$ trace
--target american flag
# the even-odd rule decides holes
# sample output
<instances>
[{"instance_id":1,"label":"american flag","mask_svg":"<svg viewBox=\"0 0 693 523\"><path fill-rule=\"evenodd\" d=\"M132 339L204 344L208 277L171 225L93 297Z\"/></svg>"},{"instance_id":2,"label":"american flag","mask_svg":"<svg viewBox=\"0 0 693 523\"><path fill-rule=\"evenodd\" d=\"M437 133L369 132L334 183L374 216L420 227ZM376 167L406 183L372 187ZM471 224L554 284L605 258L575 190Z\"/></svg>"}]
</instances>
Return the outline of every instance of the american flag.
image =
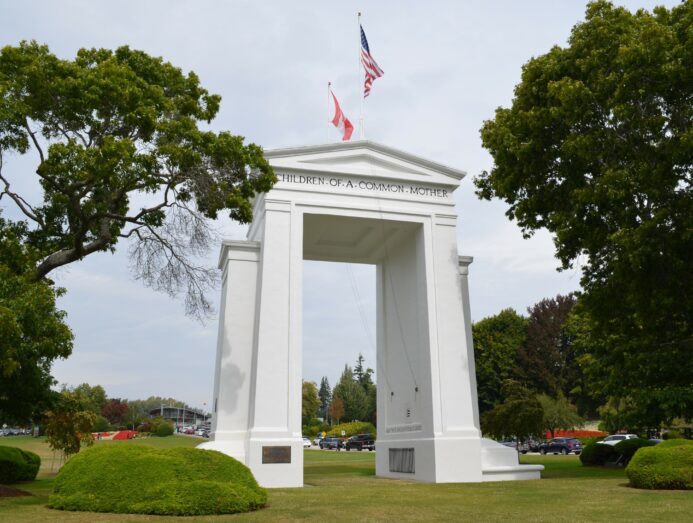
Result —
<instances>
[{"instance_id":1,"label":"american flag","mask_svg":"<svg viewBox=\"0 0 693 523\"><path fill-rule=\"evenodd\" d=\"M364 92L364 98L369 95L372 83L377 78L381 77L384 73L377 64L371 55L365 33L362 26L360 26L361 40L361 62L364 68L365 73Z\"/></svg>"}]
</instances>

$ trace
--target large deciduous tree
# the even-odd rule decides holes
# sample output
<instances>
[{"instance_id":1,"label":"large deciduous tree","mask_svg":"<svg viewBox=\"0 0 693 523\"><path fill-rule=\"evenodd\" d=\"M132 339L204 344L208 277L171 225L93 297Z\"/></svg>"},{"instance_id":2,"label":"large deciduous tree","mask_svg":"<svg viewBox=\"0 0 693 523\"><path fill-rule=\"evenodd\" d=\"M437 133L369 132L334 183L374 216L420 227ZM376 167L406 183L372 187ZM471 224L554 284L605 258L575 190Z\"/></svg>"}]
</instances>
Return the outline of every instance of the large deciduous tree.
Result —
<instances>
[{"instance_id":1,"label":"large deciduous tree","mask_svg":"<svg viewBox=\"0 0 693 523\"><path fill-rule=\"evenodd\" d=\"M484 433L501 439L512 438L523 442L529 438L541 436L543 431L543 410L541 404L533 392L514 380L505 380L502 385L502 395L506 399L481 416L481 427Z\"/></svg>"},{"instance_id":2,"label":"large deciduous tree","mask_svg":"<svg viewBox=\"0 0 693 523\"><path fill-rule=\"evenodd\" d=\"M83 383L71 389L79 396L86 410L90 410L96 414L101 416L102 410L109 400L108 399L105 389L100 385L91 386L87 383Z\"/></svg>"},{"instance_id":3,"label":"large deciduous tree","mask_svg":"<svg viewBox=\"0 0 693 523\"><path fill-rule=\"evenodd\" d=\"M483 143L493 156L494 168L475 179L480 198L501 198L509 204L508 217L517 221L527 236L544 227L553 234L557 257L565 270L578 262L582 269L582 312L587 316L596 343L592 343L592 376L601 394L613 397L627 397L632 411L649 425L693 413L693 270L693 191L691 186L693 170L693 47L692 42L693 2L684 2L670 10L658 7L651 13L643 10L633 13L604 1L589 3L585 21L575 26L566 47L553 47L548 53L530 60L525 66L511 108L498 108L494 119L484 123L481 133Z\"/></svg>"},{"instance_id":4,"label":"large deciduous tree","mask_svg":"<svg viewBox=\"0 0 693 523\"><path fill-rule=\"evenodd\" d=\"M554 398L546 394L539 394L537 398L543 409L543 428L550 432L552 438L554 437L557 430L572 430L583 425L584 421L578 414L576 407L570 403L563 394L559 392L558 397Z\"/></svg>"},{"instance_id":5,"label":"large deciduous tree","mask_svg":"<svg viewBox=\"0 0 693 523\"><path fill-rule=\"evenodd\" d=\"M579 320L572 313L577 299L572 295L558 295L554 298L543 299L528 309L527 337L517 354L517 379L539 392L555 398L564 396L577 405L581 413L595 415L598 404L587 393L586 378L583 370L582 357L586 349L579 341L575 323Z\"/></svg>"},{"instance_id":6,"label":"large deciduous tree","mask_svg":"<svg viewBox=\"0 0 693 523\"><path fill-rule=\"evenodd\" d=\"M114 398L108 400L102 408L100 414L107 419L110 424L116 427L123 425L127 419L128 411L128 403L118 398Z\"/></svg>"},{"instance_id":7,"label":"large deciduous tree","mask_svg":"<svg viewBox=\"0 0 693 523\"><path fill-rule=\"evenodd\" d=\"M34 257L31 249L21 242L27 230L20 224L11 225L0 217L0 419L24 423L40 414L51 405L55 395L50 388L56 383L49 371L54 360L68 357L72 352L73 336L65 321L65 313L56 308L56 296L61 292L48 281L33 281L29 274L33 269L32 261Z\"/></svg>"},{"instance_id":8,"label":"large deciduous tree","mask_svg":"<svg viewBox=\"0 0 693 523\"><path fill-rule=\"evenodd\" d=\"M515 363L518 352L526 339L527 319L519 315L512 309L505 309L496 315L483 319L472 326L474 345L477 384L480 412L486 412L503 399L502 390L502 385L504 381L515 376Z\"/></svg>"},{"instance_id":9,"label":"large deciduous tree","mask_svg":"<svg viewBox=\"0 0 693 523\"><path fill-rule=\"evenodd\" d=\"M219 111L220 97L205 90L194 73L183 74L181 70L159 58L123 46L114 51L103 49L81 49L74 60L63 60L52 54L46 46L25 42L0 49L0 199L12 202L31 227L27 240L38 253L32 278L42 280L55 269L100 251L113 251L122 238L132 239L131 254L135 276L151 287L173 295L184 290L187 313L201 317L211 310L204 292L216 279L214 271L198 263L195 259L207 249L213 236L208 221L223 211L242 223L252 220L251 198L258 192L268 191L276 179L260 148L229 133L204 130L200 126L211 121ZM37 199L18 192L19 180L31 174L12 171L6 160L13 153L25 154L31 150L36 155L36 174L43 196Z\"/></svg>"}]
</instances>

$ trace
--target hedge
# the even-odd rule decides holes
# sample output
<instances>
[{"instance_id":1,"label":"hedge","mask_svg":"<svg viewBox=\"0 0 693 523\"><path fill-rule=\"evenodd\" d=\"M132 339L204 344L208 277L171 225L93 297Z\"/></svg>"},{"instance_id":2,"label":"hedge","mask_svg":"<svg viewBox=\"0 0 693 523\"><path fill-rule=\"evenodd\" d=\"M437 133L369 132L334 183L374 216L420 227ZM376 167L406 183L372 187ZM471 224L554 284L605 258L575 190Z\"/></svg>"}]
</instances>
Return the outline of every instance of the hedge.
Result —
<instances>
[{"instance_id":1,"label":"hedge","mask_svg":"<svg viewBox=\"0 0 693 523\"><path fill-rule=\"evenodd\" d=\"M614 447L615 451L622 456L622 462L627 465L631 460L636 452L641 448L654 446L657 443L644 439L637 438L639 439L629 439L618 442Z\"/></svg>"},{"instance_id":2,"label":"hedge","mask_svg":"<svg viewBox=\"0 0 693 523\"><path fill-rule=\"evenodd\" d=\"M611 461L615 461L619 455L614 446L594 442L584 447L579 457L582 464L588 466L602 466Z\"/></svg>"},{"instance_id":3,"label":"hedge","mask_svg":"<svg viewBox=\"0 0 693 523\"><path fill-rule=\"evenodd\" d=\"M37 454L19 448L13 447L0 446L0 484L8 484L15 483L19 481L34 481L40 467L41 459Z\"/></svg>"},{"instance_id":4,"label":"hedge","mask_svg":"<svg viewBox=\"0 0 693 523\"><path fill-rule=\"evenodd\" d=\"M259 486L248 468L236 460L219 452L190 448L157 449L149 447L121 446L102 446L81 452L67 462L56 477L53 494L49 498L49 507L64 510L163 515L202 515L246 512L264 507L267 500L266 491Z\"/></svg>"},{"instance_id":5,"label":"hedge","mask_svg":"<svg viewBox=\"0 0 693 523\"><path fill-rule=\"evenodd\" d=\"M337 425L327 432L327 436L334 436L341 437L344 430L346 438L347 437L363 433L368 433L375 434L376 432L375 426L371 423L367 422L350 422Z\"/></svg>"},{"instance_id":6,"label":"hedge","mask_svg":"<svg viewBox=\"0 0 693 523\"><path fill-rule=\"evenodd\" d=\"M693 440L681 439L670 439L661 442L657 445L659 449L660 448L667 448L679 446L693 446Z\"/></svg>"},{"instance_id":7,"label":"hedge","mask_svg":"<svg viewBox=\"0 0 693 523\"><path fill-rule=\"evenodd\" d=\"M626 474L630 481L630 485L636 488L647 489L678 489L693 490L693 445L684 443L665 445L661 442L659 445L639 450L635 455L626 469ZM682 440L667 440L672 443Z\"/></svg>"}]
</instances>

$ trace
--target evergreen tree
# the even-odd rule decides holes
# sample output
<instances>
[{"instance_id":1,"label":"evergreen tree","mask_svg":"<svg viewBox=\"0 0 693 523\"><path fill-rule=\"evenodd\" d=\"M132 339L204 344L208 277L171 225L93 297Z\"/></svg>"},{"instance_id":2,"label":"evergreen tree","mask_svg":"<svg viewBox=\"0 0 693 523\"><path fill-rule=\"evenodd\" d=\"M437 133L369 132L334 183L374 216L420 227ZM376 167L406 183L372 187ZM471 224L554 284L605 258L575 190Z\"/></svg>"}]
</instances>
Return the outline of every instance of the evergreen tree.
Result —
<instances>
[{"instance_id":1,"label":"evergreen tree","mask_svg":"<svg viewBox=\"0 0 693 523\"><path fill-rule=\"evenodd\" d=\"M318 396L320 400L320 412L324 420L326 420L328 415L328 411L332 396L332 393L327 377L323 376L321 380Z\"/></svg>"},{"instance_id":2,"label":"evergreen tree","mask_svg":"<svg viewBox=\"0 0 693 523\"><path fill-rule=\"evenodd\" d=\"M351 367L346 365L339 382L335 387L333 393L333 398L338 398L342 401L344 409L344 421L364 420L367 413L367 397L362 387L358 382L354 380L354 373Z\"/></svg>"}]
</instances>

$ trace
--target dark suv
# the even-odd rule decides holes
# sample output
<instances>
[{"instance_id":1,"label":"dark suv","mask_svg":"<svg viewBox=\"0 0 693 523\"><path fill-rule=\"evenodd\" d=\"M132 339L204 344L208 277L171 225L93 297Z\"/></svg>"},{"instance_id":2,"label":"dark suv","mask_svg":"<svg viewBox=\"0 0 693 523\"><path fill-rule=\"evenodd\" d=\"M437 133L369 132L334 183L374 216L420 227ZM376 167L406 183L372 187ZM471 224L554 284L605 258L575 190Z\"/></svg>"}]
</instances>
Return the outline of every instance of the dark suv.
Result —
<instances>
[{"instance_id":1,"label":"dark suv","mask_svg":"<svg viewBox=\"0 0 693 523\"><path fill-rule=\"evenodd\" d=\"M375 439L373 434L359 434L349 438L346 442L345 447L347 451L354 449L361 451L365 449L370 451L375 450Z\"/></svg>"},{"instance_id":2,"label":"dark suv","mask_svg":"<svg viewBox=\"0 0 693 523\"><path fill-rule=\"evenodd\" d=\"M327 437L320 440L319 445L320 449L334 449L339 450L344 447L343 443L339 438L335 437Z\"/></svg>"},{"instance_id":3,"label":"dark suv","mask_svg":"<svg viewBox=\"0 0 693 523\"><path fill-rule=\"evenodd\" d=\"M556 454L560 453L566 455L573 452L577 455L581 453L582 449L580 441L574 438L554 438L539 446L539 451L541 454L552 453Z\"/></svg>"}]
</instances>

